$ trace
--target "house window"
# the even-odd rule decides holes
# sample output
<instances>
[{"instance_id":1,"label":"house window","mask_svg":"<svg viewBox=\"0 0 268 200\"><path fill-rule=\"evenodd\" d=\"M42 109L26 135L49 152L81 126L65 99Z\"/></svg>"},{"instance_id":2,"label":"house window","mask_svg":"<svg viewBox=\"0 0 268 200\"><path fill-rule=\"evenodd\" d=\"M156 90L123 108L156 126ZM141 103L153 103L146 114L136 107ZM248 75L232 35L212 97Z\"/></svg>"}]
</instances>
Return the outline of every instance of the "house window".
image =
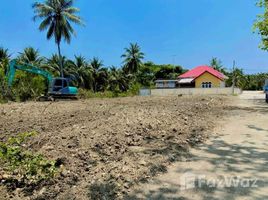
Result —
<instances>
[{"instance_id":1,"label":"house window","mask_svg":"<svg viewBox=\"0 0 268 200\"><path fill-rule=\"evenodd\" d=\"M202 88L212 88L212 83L210 82L202 82Z\"/></svg>"}]
</instances>

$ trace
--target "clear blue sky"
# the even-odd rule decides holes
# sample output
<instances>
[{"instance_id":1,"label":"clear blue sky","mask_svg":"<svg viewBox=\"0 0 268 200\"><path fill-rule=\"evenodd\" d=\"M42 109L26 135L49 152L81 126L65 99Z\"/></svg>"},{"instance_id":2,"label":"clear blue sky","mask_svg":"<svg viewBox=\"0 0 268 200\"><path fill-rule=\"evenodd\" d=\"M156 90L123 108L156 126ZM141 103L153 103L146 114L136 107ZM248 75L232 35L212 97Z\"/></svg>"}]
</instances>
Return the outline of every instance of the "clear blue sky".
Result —
<instances>
[{"instance_id":1,"label":"clear blue sky","mask_svg":"<svg viewBox=\"0 0 268 200\"><path fill-rule=\"evenodd\" d=\"M142 0L76 0L76 6L80 8L80 14L86 23L86 27L76 27L77 33L77 37L73 39L71 45L63 45L63 54L71 58L76 54L81 54L88 58L96 56L102 59L107 67L113 65L118 66L122 63L120 57L123 52L124 47L128 46L130 42L136 42L142 47L142 51L146 53L146 61L152 61L159 64L166 63L175 63L183 66L189 68L204 64L208 64L212 56L220 58L226 67L231 67L233 60L248 73L268 72L268 52L264 52L258 49L258 45L260 41L258 35L252 33L252 25L256 16L261 10L255 7L255 0ZM15 57L24 47L31 46L39 49L42 55L48 56L57 51L53 41L48 42L45 37L45 33L38 32L38 24L32 21L33 12L31 8L32 0L15 0L11 1L3 0L0 9L0 25L1 29L0 34L0 46L10 49Z\"/></svg>"}]
</instances>

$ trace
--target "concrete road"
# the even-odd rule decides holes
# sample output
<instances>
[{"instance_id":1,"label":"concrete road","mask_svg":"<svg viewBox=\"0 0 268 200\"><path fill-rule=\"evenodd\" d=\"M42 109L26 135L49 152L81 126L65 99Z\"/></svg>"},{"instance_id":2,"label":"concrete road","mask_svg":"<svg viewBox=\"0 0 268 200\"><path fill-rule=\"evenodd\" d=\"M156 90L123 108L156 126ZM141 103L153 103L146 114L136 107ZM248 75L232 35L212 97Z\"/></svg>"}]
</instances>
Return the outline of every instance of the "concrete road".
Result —
<instances>
[{"instance_id":1,"label":"concrete road","mask_svg":"<svg viewBox=\"0 0 268 200\"><path fill-rule=\"evenodd\" d=\"M133 195L133 199L159 199L194 200L263 200L268 199L268 104L265 103L263 92L245 92L241 95L234 98L233 106L230 110L231 116L223 122L221 126L215 130L214 136L204 144L190 150L191 157L183 162L174 163L168 170L168 172L156 178L147 184L141 185L140 189Z\"/></svg>"}]
</instances>

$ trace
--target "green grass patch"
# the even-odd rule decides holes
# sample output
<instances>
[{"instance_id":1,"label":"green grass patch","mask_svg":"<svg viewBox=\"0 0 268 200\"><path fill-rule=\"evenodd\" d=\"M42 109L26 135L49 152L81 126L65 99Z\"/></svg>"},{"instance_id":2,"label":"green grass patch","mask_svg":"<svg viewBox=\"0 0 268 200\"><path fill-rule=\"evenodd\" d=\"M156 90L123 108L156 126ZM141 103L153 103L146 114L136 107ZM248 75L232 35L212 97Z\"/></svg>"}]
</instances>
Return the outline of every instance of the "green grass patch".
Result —
<instances>
[{"instance_id":1,"label":"green grass patch","mask_svg":"<svg viewBox=\"0 0 268 200\"><path fill-rule=\"evenodd\" d=\"M78 97L81 99L98 98L108 98L125 97L134 96L138 95L140 87L140 85L138 84L134 84L128 91L124 92L117 90L119 91L113 91L95 92L95 93L90 90L83 89L79 89Z\"/></svg>"}]
</instances>

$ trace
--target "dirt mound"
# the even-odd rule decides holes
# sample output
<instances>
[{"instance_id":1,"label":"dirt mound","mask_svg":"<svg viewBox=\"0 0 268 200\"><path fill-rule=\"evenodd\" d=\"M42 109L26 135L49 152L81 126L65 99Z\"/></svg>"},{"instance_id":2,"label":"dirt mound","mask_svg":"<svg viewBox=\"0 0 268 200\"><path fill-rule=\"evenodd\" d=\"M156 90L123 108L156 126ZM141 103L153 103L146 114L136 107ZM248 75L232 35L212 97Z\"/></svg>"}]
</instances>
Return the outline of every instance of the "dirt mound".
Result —
<instances>
[{"instance_id":1,"label":"dirt mound","mask_svg":"<svg viewBox=\"0 0 268 200\"><path fill-rule=\"evenodd\" d=\"M188 146L200 142L206 138L208 133L214 126L223 111L225 100L221 97L132 97L134 98L100 99L73 102L37 103L32 102L19 104L1 105L0 110L0 141L16 134L27 131L36 131L40 133L28 143L27 147L61 163L63 167L56 180L45 184L31 193L26 193L20 188L15 191L7 193L4 187L0 188L1 193L6 194L5 198L30 199L109 199L122 198L131 192L138 183L146 181L160 172L165 172L167 165L187 155Z\"/></svg>"}]
</instances>

